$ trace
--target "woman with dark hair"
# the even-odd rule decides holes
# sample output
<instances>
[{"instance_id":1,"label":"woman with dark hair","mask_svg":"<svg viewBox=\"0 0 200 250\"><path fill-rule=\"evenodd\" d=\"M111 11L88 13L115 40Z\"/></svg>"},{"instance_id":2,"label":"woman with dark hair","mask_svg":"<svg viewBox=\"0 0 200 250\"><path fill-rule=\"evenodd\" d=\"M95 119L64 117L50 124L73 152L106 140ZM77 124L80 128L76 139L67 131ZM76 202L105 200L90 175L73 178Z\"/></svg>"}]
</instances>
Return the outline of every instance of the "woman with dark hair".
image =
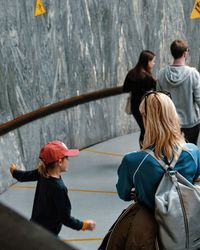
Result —
<instances>
[{"instance_id":1,"label":"woman with dark hair","mask_svg":"<svg viewBox=\"0 0 200 250\"><path fill-rule=\"evenodd\" d=\"M156 88L156 81L154 77L152 75L152 69L155 63L155 54L152 52L148 50L143 50L140 55L137 63L135 67L129 71L125 79L123 87L123 92L131 92L131 111L135 119L141 130L139 139L140 147L142 147L142 144L144 136L144 127L142 117L139 111L139 107L141 100L142 96L147 92L151 90L155 90Z\"/></svg>"}]
</instances>

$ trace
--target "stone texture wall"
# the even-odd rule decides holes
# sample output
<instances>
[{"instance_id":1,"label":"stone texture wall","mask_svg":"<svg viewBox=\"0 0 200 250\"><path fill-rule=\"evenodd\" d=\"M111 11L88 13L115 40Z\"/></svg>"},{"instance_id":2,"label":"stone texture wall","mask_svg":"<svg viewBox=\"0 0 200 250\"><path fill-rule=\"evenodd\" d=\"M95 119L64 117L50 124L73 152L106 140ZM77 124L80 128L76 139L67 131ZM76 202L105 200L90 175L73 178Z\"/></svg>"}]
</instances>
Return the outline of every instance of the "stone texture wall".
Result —
<instances>
[{"instance_id":1,"label":"stone texture wall","mask_svg":"<svg viewBox=\"0 0 200 250\"><path fill-rule=\"evenodd\" d=\"M128 70L134 66L142 49L149 49L155 52L157 56L157 61L154 72L155 76L162 66L170 61L169 45L174 39L179 38L188 39L190 52L189 64L196 67L200 70L200 19L190 20L190 14L195 1L167 0L58 0L42 0L48 13L34 18L34 0L1 0L0 15L0 123L4 123L20 115L69 97L103 88L121 85ZM33 122L5 135L0 138L0 192L4 190L11 181L8 171L10 161L18 163L21 168L32 169L36 165L39 148L49 140L58 139L65 141L71 147L84 147L117 136L131 132L138 128L132 118L125 115L123 111L126 94L101 100L60 112Z\"/></svg>"}]
</instances>

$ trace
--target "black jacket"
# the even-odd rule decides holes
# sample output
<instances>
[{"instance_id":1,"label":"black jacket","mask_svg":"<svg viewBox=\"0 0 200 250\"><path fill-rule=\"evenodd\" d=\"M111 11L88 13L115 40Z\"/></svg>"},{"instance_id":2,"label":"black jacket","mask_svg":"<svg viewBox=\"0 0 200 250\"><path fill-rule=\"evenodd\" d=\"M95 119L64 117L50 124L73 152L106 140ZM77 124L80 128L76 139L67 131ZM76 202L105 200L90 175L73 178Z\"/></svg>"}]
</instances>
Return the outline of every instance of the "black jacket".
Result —
<instances>
[{"instance_id":1,"label":"black jacket","mask_svg":"<svg viewBox=\"0 0 200 250\"><path fill-rule=\"evenodd\" d=\"M30 171L25 171L15 170L13 174L14 178L21 182L32 181L37 181L37 183L32 213L31 220L39 224L55 234L58 235L60 231L63 223L66 226L79 231L82 227L83 223L77 219L76 219L71 216L71 204L68 195L68 191L66 186L61 178L57 178L51 177L47 178L43 178L40 174L37 169Z\"/></svg>"},{"instance_id":2,"label":"black jacket","mask_svg":"<svg viewBox=\"0 0 200 250\"><path fill-rule=\"evenodd\" d=\"M139 112L139 106L142 98L145 93L151 90L156 90L156 81L151 74L150 74L146 72L142 72L140 76L136 76L135 72L134 74L134 69L131 69L128 73L125 79L123 87L123 92L131 92L132 95L131 100L131 107L132 113L137 112Z\"/></svg>"}]
</instances>

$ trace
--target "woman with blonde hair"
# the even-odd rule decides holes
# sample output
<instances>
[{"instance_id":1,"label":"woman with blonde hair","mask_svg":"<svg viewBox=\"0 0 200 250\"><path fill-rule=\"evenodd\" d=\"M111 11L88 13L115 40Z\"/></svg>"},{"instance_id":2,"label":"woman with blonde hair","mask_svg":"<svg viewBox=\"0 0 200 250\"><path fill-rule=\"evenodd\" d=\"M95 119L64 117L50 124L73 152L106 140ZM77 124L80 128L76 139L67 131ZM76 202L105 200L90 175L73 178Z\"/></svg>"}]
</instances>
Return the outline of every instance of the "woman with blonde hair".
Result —
<instances>
[{"instance_id":1,"label":"woman with blonde hair","mask_svg":"<svg viewBox=\"0 0 200 250\"><path fill-rule=\"evenodd\" d=\"M197 179L200 174L200 152L197 146L190 143L186 143L180 129L179 118L174 105L167 92L160 92L152 91L145 94L142 100L139 108L144 122L145 132L143 146L140 151L128 153L124 156L118 170L118 181L116 186L119 197L125 201L138 200L127 213L123 219L119 219L114 231L112 233L112 237L110 237L107 249L112 250L130 249L131 250L153 250L157 249L156 245L157 225L154 218L155 198L155 194L158 186L165 172L156 159L145 150L148 149L152 150L156 158L163 160L166 164L170 164L175 157L177 160L174 170L178 171L183 176L192 183ZM180 150L181 152L178 157Z\"/></svg>"},{"instance_id":2,"label":"woman with blonde hair","mask_svg":"<svg viewBox=\"0 0 200 250\"><path fill-rule=\"evenodd\" d=\"M181 132L179 122L179 117L176 111L176 109L173 103L169 98L171 98L169 92L155 92L151 91L144 95L143 100L140 106L140 110L143 120L145 124L145 136L142 149L144 150L150 147L154 147L154 151L155 155L160 160L164 154L168 162L174 157L176 157L177 150L179 147L183 148L185 144L185 140Z\"/></svg>"}]
</instances>

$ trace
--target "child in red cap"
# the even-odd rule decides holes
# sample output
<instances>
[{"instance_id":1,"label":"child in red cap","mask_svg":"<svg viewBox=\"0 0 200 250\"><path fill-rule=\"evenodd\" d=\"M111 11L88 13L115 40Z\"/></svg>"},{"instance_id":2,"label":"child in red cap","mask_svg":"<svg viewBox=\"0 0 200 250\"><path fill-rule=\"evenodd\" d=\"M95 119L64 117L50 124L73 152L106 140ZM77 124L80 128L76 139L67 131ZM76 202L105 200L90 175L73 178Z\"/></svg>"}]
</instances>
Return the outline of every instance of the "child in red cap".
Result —
<instances>
[{"instance_id":1,"label":"child in red cap","mask_svg":"<svg viewBox=\"0 0 200 250\"><path fill-rule=\"evenodd\" d=\"M58 236L60 231L63 223L66 226L76 230L94 230L96 222L92 220L81 221L71 216L71 204L68 195L68 191L60 175L61 173L68 170L68 157L72 156L76 156L80 153L78 149L68 149L64 143L60 141L51 141L43 146L40 152L39 157L41 161L36 169L31 171L25 171L17 170L16 166L11 162L10 169L11 174L14 178L21 182L30 181L37 181L37 183L34 201L32 213L31 220L39 224Z\"/></svg>"}]
</instances>

